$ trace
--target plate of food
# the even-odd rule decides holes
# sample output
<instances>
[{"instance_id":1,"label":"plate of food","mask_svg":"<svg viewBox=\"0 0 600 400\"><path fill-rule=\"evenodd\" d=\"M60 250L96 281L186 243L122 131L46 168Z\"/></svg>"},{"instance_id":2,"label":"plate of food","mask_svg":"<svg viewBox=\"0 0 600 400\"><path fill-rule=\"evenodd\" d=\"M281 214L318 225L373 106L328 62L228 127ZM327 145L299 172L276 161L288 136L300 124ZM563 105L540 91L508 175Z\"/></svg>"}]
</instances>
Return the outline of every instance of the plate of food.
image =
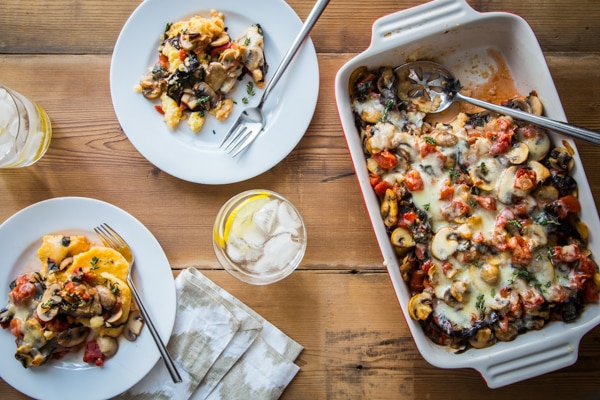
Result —
<instances>
[{"instance_id":1,"label":"plate of food","mask_svg":"<svg viewBox=\"0 0 600 400\"><path fill-rule=\"evenodd\" d=\"M440 76L427 75L423 63L411 64L411 69L397 67L417 61L438 62L457 74L461 90L475 97L564 121L565 115L541 50L529 25L514 13L478 13L463 0L437 0L378 19L373 26L371 47L342 67L336 77L336 99L349 150L369 216L401 308L418 350L430 364L443 368L475 368L493 389L565 367L576 362L580 338L600 323L600 275L598 267L600 226L593 196L574 142L569 138L517 120L459 103L441 114L424 84ZM451 82L440 80L437 91Z\"/></svg>"},{"instance_id":2,"label":"plate of food","mask_svg":"<svg viewBox=\"0 0 600 400\"><path fill-rule=\"evenodd\" d=\"M126 212L108 203L88 198L66 197L42 201L19 211L0 225L0 243L5 259L0 274L1 322L4 329L0 331L0 376L13 387L31 397L49 399L74 399L78 398L103 399L120 394L142 379L161 356L147 328L139 324L135 303L125 282L129 265L119 253L103 246L93 228L107 222L128 241L136 255L136 267L133 278L161 337L168 340L174 325L176 301L174 282L169 263L159 243L143 224Z\"/></svg>"},{"instance_id":3,"label":"plate of food","mask_svg":"<svg viewBox=\"0 0 600 400\"><path fill-rule=\"evenodd\" d=\"M227 184L249 179L270 169L288 155L302 138L312 118L316 105L319 87L319 73L316 53L310 37L304 44L287 71L273 90L263 109L267 119L266 126L253 145L237 158L230 157L219 146L230 127L245 107L256 105L262 89L291 45L303 22L284 0L271 0L253 4L231 0L216 2L175 0L167 5L159 0L146 0L133 12L123 27L115 46L110 69L111 96L117 117L126 135L139 152L157 167L174 176L192 182L207 184Z\"/></svg>"}]
</instances>

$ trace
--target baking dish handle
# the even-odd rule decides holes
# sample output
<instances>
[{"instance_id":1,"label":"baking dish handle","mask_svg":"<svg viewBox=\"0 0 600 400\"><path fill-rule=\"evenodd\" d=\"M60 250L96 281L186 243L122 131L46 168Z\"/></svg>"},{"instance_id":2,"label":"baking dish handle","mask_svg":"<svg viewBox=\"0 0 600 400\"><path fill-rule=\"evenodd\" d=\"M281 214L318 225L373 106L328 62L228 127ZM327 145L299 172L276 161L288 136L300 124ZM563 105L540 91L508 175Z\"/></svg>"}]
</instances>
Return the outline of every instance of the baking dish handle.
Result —
<instances>
[{"instance_id":1,"label":"baking dish handle","mask_svg":"<svg viewBox=\"0 0 600 400\"><path fill-rule=\"evenodd\" d=\"M577 360L579 342L581 338L581 334L575 334L570 337L564 338L557 340L539 341L536 343L530 343L523 348L519 357L514 356L515 352L511 352L506 354L501 353L489 358L486 362L474 367L482 376L490 388L496 388L527 379L560 369L574 364Z\"/></svg>"},{"instance_id":2,"label":"baking dish handle","mask_svg":"<svg viewBox=\"0 0 600 400\"><path fill-rule=\"evenodd\" d=\"M396 42L408 34L413 35L426 35L432 28L439 29L440 23L450 28L456 25L458 22L463 23L468 22L477 17L480 13L471 8L469 4L464 0L435 0L424 4L384 16L375 21L372 27L372 40L369 50L375 51L384 50L389 48L395 46Z\"/></svg>"}]
</instances>

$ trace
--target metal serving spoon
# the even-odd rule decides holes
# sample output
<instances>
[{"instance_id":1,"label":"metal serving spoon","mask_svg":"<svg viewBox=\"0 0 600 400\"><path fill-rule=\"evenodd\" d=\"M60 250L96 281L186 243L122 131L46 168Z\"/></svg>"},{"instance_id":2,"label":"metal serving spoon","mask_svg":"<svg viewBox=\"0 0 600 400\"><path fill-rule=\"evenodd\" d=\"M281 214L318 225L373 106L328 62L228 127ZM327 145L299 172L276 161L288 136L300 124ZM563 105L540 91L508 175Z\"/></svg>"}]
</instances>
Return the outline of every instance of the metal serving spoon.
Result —
<instances>
[{"instance_id":1,"label":"metal serving spoon","mask_svg":"<svg viewBox=\"0 0 600 400\"><path fill-rule=\"evenodd\" d=\"M435 105L439 103L432 113L437 113L446 109L456 100L466 102L491 111L510 116L516 119L528 122L547 129L565 134L600 146L600 133L566 123L511 108L498 105L466 96L460 93L460 82L443 66L437 63L429 61L416 61L397 66L394 71L398 78L409 82L399 82L400 91L405 90L403 94L410 99L416 99L423 98Z\"/></svg>"}]
</instances>

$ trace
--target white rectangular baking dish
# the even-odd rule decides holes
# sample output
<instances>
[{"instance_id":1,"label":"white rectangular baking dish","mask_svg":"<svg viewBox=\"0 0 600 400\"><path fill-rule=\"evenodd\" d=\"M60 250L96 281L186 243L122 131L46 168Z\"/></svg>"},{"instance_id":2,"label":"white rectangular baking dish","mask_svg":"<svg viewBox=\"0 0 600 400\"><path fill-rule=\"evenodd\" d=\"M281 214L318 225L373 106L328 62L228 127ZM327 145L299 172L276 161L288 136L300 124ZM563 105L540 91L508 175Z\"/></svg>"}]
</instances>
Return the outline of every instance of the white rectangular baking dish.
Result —
<instances>
[{"instance_id":1,"label":"white rectangular baking dish","mask_svg":"<svg viewBox=\"0 0 600 400\"><path fill-rule=\"evenodd\" d=\"M465 88L480 81L479 73L495 63L488 53L491 48L501 55L509 69L521 94L526 94L535 89L544 105L546 115L557 120L566 121L560 100L536 37L526 21L514 14L494 12L480 13L472 9L465 0L437 0L386 16L374 22L372 30L372 40L368 49L344 65L336 76L335 88L338 110L352 160L371 222L402 310L412 335L421 354L432 365L442 368L473 368L480 372L489 387L496 388L562 368L575 363L580 339L600 322L600 304L587 305L582 315L573 323L551 322L539 331L532 331L522 335L512 342L500 342L486 349L472 349L457 355L450 349L436 345L427 338L418 323L410 318L406 308L411 295L400 275L398 261L389 240L380 214L378 201L370 185L361 141L352 115L348 85L351 73L360 66L375 68L385 65L394 66L416 59L432 59L449 67ZM582 212L581 219L588 225L590 233L589 244L598 262L600 255L600 243L596 236L600 230L600 224L593 197L574 143L560 135L552 134L553 141L567 140L575 150L576 166L573 174L578 183Z\"/></svg>"}]
</instances>

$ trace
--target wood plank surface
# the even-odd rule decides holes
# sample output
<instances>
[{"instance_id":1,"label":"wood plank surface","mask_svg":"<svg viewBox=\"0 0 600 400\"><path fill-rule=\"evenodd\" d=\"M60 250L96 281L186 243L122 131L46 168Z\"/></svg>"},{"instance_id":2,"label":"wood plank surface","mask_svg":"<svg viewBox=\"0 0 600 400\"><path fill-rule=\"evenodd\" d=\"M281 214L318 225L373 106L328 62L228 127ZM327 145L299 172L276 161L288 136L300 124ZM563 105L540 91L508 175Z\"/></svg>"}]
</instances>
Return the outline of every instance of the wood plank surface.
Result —
<instances>
[{"instance_id":1,"label":"wood plank surface","mask_svg":"<svg viewBox=\"0 0 600 400\"><path fill-rule=\"evenodd\" d=\"M21 170L0 171L0 222L28 205L49 198L65 196L92 197L112 203L134 215L155 235L168 256L174 273L193 265L306 347L297 362L302 368L281 399L494 399L528 400L532 398L565 399L592 399L600 397L600 328L593 329L582 341L577 362L573 366L500 389L490 390L475 370L444 370L429 365L420 355L410 335L387 274L361 196L338 117L334 91L334 77L341 66L368 47L374 19L424 2L411 0L332 0L311 35L319 56L320 88L317 109L307 133L292 153L277 166L254 179L231 185L203 185L183 181L159 170L138 153L122 131L112 108L109 84L111 53L121 28L141 0L38 0L34 2L2 0L0 4L0 81L34 99L49 113L55 133L48 153L35 165ZM254 187L274 190L289 198L300 210L306 223L310 242L300 269L280 283L257 288L238 281L221 269L211 248L212 223L220 206L234 194ZM600 131L600 1L592 0L573 2L566 0L472 0L468 2L478 11L508 11L520 15L530 23L543 49L569 122ZM595 199L597 209L600 205L600 149L580 142L578 147ZM289 0L289 5L305 20L314 2L305 0ZM0 399L28 399L0 379Z\"/></svg>"}]
</instances>

